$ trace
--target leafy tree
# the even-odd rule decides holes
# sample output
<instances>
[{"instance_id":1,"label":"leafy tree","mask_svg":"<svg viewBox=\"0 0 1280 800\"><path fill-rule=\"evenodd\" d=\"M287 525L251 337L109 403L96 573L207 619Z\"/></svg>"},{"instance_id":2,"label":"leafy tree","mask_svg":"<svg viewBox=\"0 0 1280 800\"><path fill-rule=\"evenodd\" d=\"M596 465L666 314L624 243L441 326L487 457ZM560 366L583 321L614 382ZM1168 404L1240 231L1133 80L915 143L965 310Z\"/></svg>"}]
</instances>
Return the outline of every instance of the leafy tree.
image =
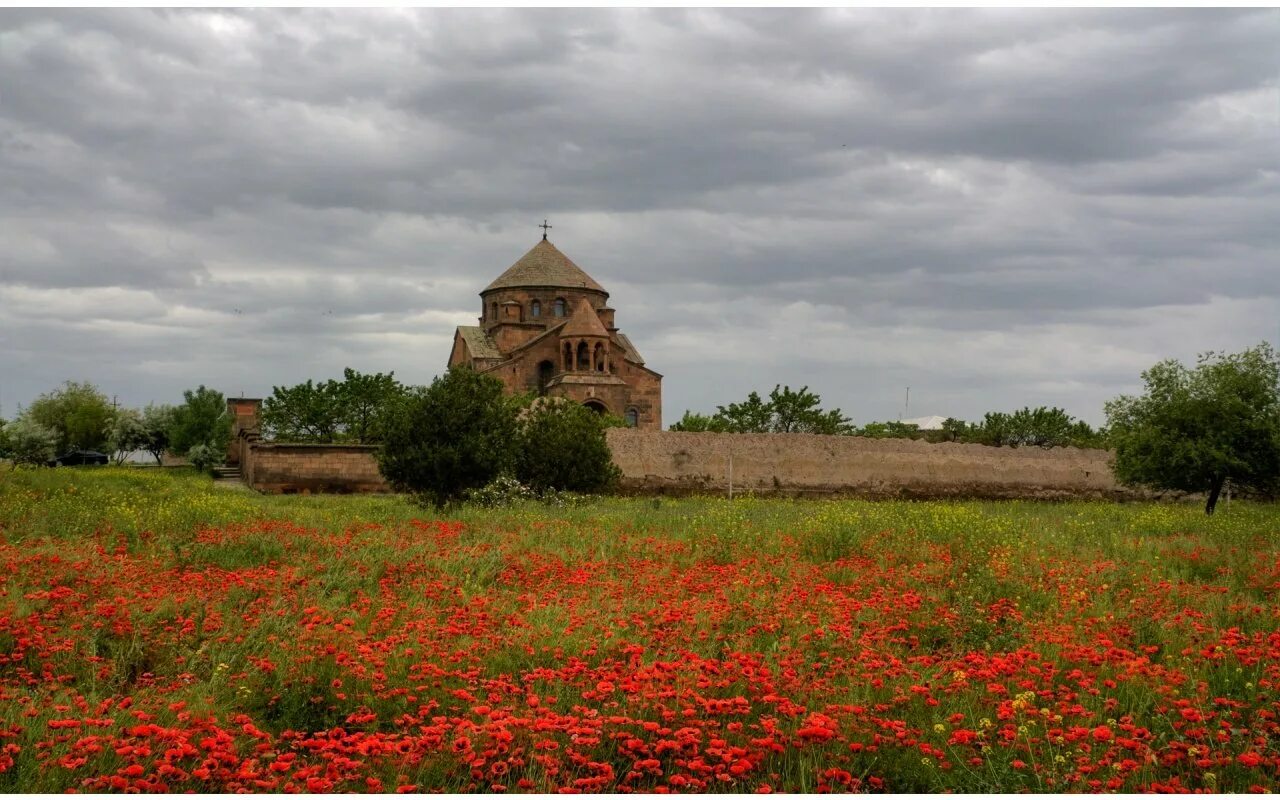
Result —
<instances>
[{"instance_id":1,"label":"leafy tree","mask_svg":"<svg viewBox=\"0 0 1280 800\"><path fill-rule=\"evenodd\" d=\"M912 439L919 438L920 434L919 427L914 424L897 421L873 422L858 430L857 435L869 438L903 438Z\"/></svg>"},{"instance_id":2,"label":"leafy tree","mask_svg":"<svg viewBox=\"0 0 1280 800\"><path fill-rule=\"evenodd\" d=\"M394 379L394 372L385 373L363 374L346 367L343 381L339 386L341 412L340 416L347 438L358 443L369 444L382 442L385 419L392 408L404 399L407 393L406 388Z\"/></svg>"},{"instance_id":3,"label":"leafy tree","mask_svg":"<svg viewBox=\"0 0 1280 800\"><path fill-rule=\"evenodd\" d=\"M605 490L616 484L621 472L614 464L605 436L607 421L598 414L573 401L557 398L538 398L520 418L518 431L515 473L519 480L537 491L558 490L593 492Z\"/></svg>"},{"instance_id":4,"label":"leafy tree","mask_svg":"<svg viewBox=\"0 0 1280 800\"><path fill-rule=\"evenodd\" d=\"M149 439L142 413L134 409L122 408L117 410L109 427L108 445L114 463L121 464L130 453L139 450L146 449Z\"/></svg>"},{"instance_id":5,"label":"leafy tree","mask_svg":"<svg viewBox=\"0 0 1280 800\"><path fill-rule=\"evenodd\" d=\"M945 441L962 442L971 441L974 435L973 428L975 427L963 420L948 417L941 425L942 437Z\"/></svg>"},{"instance_id":6,"label":"leafy tree","mask_svg":"<svg viewBox=\"0 0 1280 800\"><path fill-rule=\"evenodd\" d=\"M185 390L183 403L173 410L172 423L169 432L169 447L173 452L190 458L190 450L198 445L203 445L220 459L229 446L233 419L227 408L225 398L221 393L201 385L195 390Z\"/></svg>"},{"instance_id":7,"label":"leafy tree","mask_svg":"<svg viewBox=\"0 0 1280 800\"><path fill-rule=\"evenodd\" d=\"M98 451L107 449L110 423L115 413L108 398L91 383L67 381L61 388L40 396L24 411L24 416L36 424L55 431L56 437L56 448L60 453L75 449L93 450Z\"/></svg>"},{"instance_id":8,"label":"leafy tree","mask_svg":"<svg viewBox=\"0 0 1280 800\"><path fill-rule=\"evenodd\" d=\"M771 425L772 432L787 433L808 433L830 435L852 434L855 429L838 408L826 412L821 409L821 398L804 387L797 391L791 390L789 386L783 387L776 386L770 395L770 405L773 415Z\"/></svg>"},{"instance_id":9,"label":"leafy tree","mask_svg":"<svg viewBox=\"0 0 1280 800\"><path fill-rule=\"evenodd\" d=\"M394 373L363 374L346 367L343 381L307 382L290 387L276 386L263 404L260 418L267 435L274 439L307 442L353 441L359 443L376 443L381 441L384 418L390 408L406 396L406 388L394 379Z\"/></svg>"},{"instance_id":10,"label":"leafy tree","mask_svg":"<svg viewBox=\"0 0 1280 800\"><path fill-rule=\"evenodd\" d=\"M1264 343L1236 354L1203 353L1192 370L1174 359L1160 362L1141 374L1146 388L1141 396L1120 396L1106 404L1110 438L1115 450L1114 472L1121 482L1174 490L1207 491L1206 514L1213 513L1222 488L1229 479L1233 485L1264 491L1273 490L1280 481L1280 359L1271 345Z\"/></svg>"},{"instance_id":11,"label":"leafy tree","mask_svg":"<svg viewBox=\"0 0 1280 800\"><path fill-rule=\"evenodd\" d=\"M6 425L4 429L5 447L14 467L21 465L29 465L44 466L57 455L58 432L24 415Z\"/></svg>"},{"instance_id":12,"label":"leafy tree","mask_svg":"<svg viewBox=\"0 0 1280 800\"><path fill-rule=\"evenodd\" d=\"M259 417L265 433L272 438L289 441L329 443L334 441L340 429L342 417L342 395L339 384L332 380L316 384L309 380L291 387L274 386L272 393L263 403Z\"/></svg>"},{"instance_id":13,"label":"leafy tree","mask_svg":"<svg viewBox=\"0 0 1280 800\"><path fill-rule=\"evenodd\" d=\"M172 406L150 404L142 411L142 420L146 435L145 442L140 449L144 449L154 457L158 465L162 463L163 456L170 444L169 436L174 421L176 409Z\"/></svg>"},{"instance_id":14,"label":"leafy tree","mask_svg":"<svg viewBox=\"0 0 1280 800\"><path fill-rule=\"evenodd\" d=\"M767 401L753 390L742 403L731 403L727 406L718 406L716 414L710 417L687 411L683 419L672 426L670 430L746 433L808 433L834 435L854 433L855 428L839 408L828 411L821 410L821 397L809 391L807 386L795 391L788 386L775 385Z\"/></svg>"},{"instance_id":15,"label":"leafy tree","mask_svg":"<svg viewBox=\"0 0 1280 800\"><path fill-rule=\"evenodd\" d=\"M423 495L439 507L462 496L467 490L484 486L513 466L519 401L506 395L501 381L465 367L456 367L433 381L430 387L417 389L393 406L385 421L385 440L378 457L382 473L395 488Z\"/></svg>"},{"instance_id":16,"label":"leafy tree","mask_svg":"<svg viewBox=\"0 0 1280 800\"><path fill-rule=\"evenodd\" d=\"M997 447L1015 444L1013 427L1011 415L1003 412L989 412L984 415L983 421L977 425L973 431L974 440L979 443Z\"/></svg>"},{"instance_id":17,"label":"leafy tree","mask_svg":"<svg viewBox=\"0 0 1280 800\"><path fill-rule=\"evenodd\" d=\"M725 431L736 433L761 433L770 432L773 415L773 410L770 404L763 401L758 392L752 391L744 402L738 403L731 403L727 406L718 406L716 416L722 424Z\"/></svg>"},{"instance_id":18,"label":"leafy tree","mask_svg":"<svg viewBox=\"0 0 1280 800\"><path fill-rule=\"evenodd\" d=\"M687 410L681 419L669 426L669 430L674 431L697 432L726 432L726 425L722 418L717 415L706 415Z\"/></svg>"}]
</instances>

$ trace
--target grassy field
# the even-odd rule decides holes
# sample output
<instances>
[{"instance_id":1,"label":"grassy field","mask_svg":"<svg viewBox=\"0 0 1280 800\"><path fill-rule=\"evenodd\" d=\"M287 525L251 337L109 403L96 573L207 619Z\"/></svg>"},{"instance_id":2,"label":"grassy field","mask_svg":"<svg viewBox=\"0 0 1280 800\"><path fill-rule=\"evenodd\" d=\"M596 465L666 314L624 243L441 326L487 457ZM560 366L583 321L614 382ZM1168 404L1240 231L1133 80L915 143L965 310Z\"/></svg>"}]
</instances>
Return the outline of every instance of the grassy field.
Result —
<instances>
[{"instance_id":1,"label":"grassy field","mask_svg":"<svg viewBox=\"0 0 1280 800\"><path fill-rule=\"evenodd\" d=\"M1025 791L1257 790L1277 788L1280 661L1280 510L1238 502L1211 519L1194 506L1019 503L609 499L573 508L462 509L441 519L397 497L267 497L215 488L205 477L159 470L99 468L0 473L0 791L434 791Z\"/></svg>"}]
</instances>

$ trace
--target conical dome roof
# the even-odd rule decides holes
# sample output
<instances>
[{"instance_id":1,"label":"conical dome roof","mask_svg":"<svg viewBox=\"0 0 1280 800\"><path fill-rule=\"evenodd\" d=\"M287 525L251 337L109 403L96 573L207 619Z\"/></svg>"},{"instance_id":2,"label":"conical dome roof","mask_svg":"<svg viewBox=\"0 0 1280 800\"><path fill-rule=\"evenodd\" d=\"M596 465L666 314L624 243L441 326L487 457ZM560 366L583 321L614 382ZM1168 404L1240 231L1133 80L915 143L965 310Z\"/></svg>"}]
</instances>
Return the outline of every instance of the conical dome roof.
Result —
<instances>
[{"instance_id":1,"label":"conical dome roof","mask_svg":"<svg viewBox=\"0 0 1280 800\"><path fill-rule=\"evenodd\" d=\"M547 240L543 239L489 285L482 293L497 289L520 287L557 287L592 290L607 293L598 283Z\"/></svg>"},{"instance_id":2,"label":"conical dome roof","mask_svg":"<svg viewBox=\"0 0 1280 800\"><path fill-rule=\"evenodd\" d=\"M569 320L561 330L560 337L597 337L608 338L608 332L595 311L585 297L581 297L578 301Z\"/></svg>"}]
</instances>

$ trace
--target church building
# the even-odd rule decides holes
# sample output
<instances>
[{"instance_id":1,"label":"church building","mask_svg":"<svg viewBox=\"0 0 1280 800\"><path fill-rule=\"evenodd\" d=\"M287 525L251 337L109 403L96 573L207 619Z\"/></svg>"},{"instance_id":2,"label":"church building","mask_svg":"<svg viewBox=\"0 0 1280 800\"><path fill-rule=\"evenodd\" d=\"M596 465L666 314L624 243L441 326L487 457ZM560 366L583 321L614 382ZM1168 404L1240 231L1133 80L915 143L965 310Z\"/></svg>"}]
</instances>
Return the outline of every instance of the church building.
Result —
<instances>
[{"instance_id":1,"label":"church building","mask_svg":"<svg viewBox=\"0 0 1280 800\"><path fill-rule=\"evenodd\" d=\"M448 366L463 364L500 379L509 392L533 392L542 395L570 398L598 412L621 416L631 427L661 430L661 375L647 367L633 343L615 326L614 310L608 306L609 292L548 241L544 232L543 239L481 292L482 306L479 326L459 326L455 335Z\"/></svg>"}]
</instances>

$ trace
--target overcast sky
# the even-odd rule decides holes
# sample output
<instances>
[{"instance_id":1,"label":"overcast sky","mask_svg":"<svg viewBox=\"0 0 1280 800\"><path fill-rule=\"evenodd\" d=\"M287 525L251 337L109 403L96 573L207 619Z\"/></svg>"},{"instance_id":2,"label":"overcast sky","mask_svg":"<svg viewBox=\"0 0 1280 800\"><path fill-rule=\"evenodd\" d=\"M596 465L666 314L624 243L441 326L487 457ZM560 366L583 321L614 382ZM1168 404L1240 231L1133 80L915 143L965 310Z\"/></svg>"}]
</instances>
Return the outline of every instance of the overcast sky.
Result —
<instances>
[{"instance_id":1,"label":"overcast sky","mask_svg":"<svg viewBox=\"0 0 1280 800\"><path fill-rule=\"evenodd\" d=\"M783 383L808 385L859 422L898 418L910 385L910 415L962 416L1048 403L1100 423L1104 400L1139 386L1138 374L1157 360L1280 338L1280 12L1276 11L387 11L0 11L0 415L69 379L92 381L127 405L174 401L199 382L233 395L265 396L273 385L339 376L344 365L424 384L444 368L455 325L476 323L481 289L537 242L546 216L553 242L609 290L619 325L664 379L664 422Z\"/></svg>"}]
</instances>

